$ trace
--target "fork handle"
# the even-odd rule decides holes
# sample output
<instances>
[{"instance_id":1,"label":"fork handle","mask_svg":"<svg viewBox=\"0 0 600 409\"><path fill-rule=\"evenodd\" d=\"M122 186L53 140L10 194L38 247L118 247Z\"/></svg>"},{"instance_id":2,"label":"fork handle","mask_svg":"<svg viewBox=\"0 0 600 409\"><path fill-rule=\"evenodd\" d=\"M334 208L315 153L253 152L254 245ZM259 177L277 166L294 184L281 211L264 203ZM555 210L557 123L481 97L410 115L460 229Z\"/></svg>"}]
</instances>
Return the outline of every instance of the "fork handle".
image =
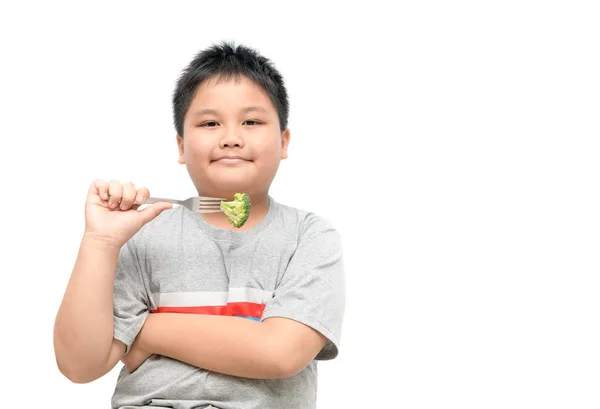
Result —
<instances>
[{"instance_id":1,"label":"fork handle","mask_svg":"<svg viewBox=\"0 0 600 409\"><path fill-rule=\"evenodd\" d=\"M167 202L180 205L184 202L180 200L169 199L163 198L150 197L143 203L146 204L153 204L159 202Z\"/></svg>"}]
</instances>

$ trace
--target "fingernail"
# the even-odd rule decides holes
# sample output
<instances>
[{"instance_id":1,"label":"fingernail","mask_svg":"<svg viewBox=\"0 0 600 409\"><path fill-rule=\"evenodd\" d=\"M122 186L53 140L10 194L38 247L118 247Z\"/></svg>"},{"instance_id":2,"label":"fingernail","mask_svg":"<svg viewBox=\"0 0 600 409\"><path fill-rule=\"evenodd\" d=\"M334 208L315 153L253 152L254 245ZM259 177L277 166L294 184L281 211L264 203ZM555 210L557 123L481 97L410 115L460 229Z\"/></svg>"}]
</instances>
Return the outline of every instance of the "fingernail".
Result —
<instances>
[{"instance_id":1,"label":"fingernail","mask_svg":"<svg viewBox=\"0 0 600 409\"><path fill-rule=\"evenodd\" d=\"M141 195L138 195L136 198L136 203L140 203L140 205L143 201L143 199Z\"/></svg>"}]
</instances>

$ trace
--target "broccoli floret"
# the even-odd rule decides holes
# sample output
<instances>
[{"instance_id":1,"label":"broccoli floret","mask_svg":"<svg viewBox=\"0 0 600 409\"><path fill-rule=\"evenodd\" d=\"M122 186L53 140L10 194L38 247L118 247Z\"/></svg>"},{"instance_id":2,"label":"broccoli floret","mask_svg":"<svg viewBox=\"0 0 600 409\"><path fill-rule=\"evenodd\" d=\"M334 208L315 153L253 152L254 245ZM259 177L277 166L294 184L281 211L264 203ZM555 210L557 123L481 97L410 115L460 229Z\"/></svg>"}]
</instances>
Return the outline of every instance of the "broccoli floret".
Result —
<instances>
[{"instance_id":1,"label":"broccoli floret","mask_svg":"<svg viewBox=\"0 0 600 409\"><path fill-rule=\"evenodd\" d=\"M234 201L222 201L220 205L221 209L228 218L228 220L234 227L238 228L242 227L247 220L249 216L250 212L251 202L249 195L245 193L234 193Z\"/></svg>"}]
</instances>

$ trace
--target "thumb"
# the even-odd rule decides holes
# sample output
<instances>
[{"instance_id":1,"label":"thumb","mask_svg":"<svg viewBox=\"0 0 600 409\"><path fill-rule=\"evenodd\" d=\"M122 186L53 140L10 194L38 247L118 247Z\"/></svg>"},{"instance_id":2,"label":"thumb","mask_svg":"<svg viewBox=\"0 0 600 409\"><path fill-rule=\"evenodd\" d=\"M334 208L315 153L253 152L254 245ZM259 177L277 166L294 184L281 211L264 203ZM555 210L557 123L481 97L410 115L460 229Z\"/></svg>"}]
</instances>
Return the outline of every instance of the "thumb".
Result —
<instances>
[{"instance_id":1,"label":"thumb","mask_svg":"<svg viewBox=\"0 0 600 409\"><path fill-rule=\"evenodd\" d=\"M166 210L172 208L172 204L164 202L159 202L150 206L143 210L139 211L140 216L143 223L144 224L148 223L155 218L161 213Z\"/></svg>"}]
</instances>

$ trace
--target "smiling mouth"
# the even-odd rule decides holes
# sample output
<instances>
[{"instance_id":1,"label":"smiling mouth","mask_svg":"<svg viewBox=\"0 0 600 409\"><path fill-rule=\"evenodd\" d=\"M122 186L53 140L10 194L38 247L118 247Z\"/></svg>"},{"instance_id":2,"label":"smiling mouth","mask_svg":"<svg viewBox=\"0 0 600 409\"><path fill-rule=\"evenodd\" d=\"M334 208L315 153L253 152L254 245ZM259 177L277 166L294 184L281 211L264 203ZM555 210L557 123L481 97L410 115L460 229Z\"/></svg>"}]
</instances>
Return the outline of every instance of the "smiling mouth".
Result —
<instances>
[{"instance_id":1,"label":"smiling mouth","mask_svg":"<svg viewBox=\"0 0 600 409\"><path fill-rule=\"evenodd\" d=\"M223 157L212 162L228 165L233 165L245 163L251 161L240 157Z\"/></svg>"}]
</instances>

